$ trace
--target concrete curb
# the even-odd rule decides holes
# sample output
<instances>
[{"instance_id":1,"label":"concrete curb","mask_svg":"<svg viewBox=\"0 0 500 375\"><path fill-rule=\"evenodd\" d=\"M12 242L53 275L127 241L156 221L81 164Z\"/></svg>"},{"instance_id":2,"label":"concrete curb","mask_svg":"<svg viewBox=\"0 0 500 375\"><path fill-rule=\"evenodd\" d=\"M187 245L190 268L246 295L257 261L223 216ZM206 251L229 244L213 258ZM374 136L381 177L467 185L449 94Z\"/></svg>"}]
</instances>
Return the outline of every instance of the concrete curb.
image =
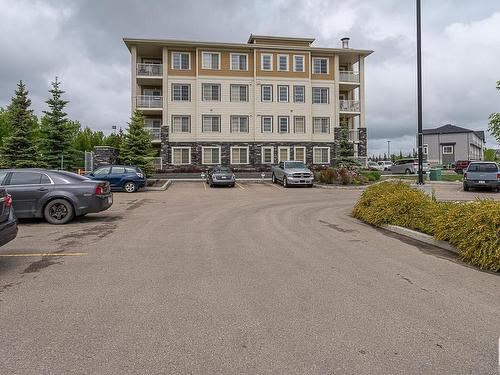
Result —
<instances>
[{"instance_id":1,"label":"concrete curb","mask_svg":"<svg viewBox=\"0 0 500 375\"><path fill-rule=\"evenodd\" d=\"M163 191L167 190L170 185L172 184L172 180L167 180L162 186L158 187L146 187L145 190L148 191Z\"/></svg>"},{"instance_id":2,"label":"concrete curb","mask_svg":"<svg viewBox=\"0 0 500 375\"><path fill-rule=\"evenodd\" d=\"M458 249L451 245L445 241L435 240L432 236L410 229L398 226L392 225L386 225L381 228L393 233L399 234L417 241L440 248L457 254L459 253Z\"/></svg>"},{"instance_id":3,"label":"concrete curb","mask_svg":"<svg viewBox=\"0 0 500 375\"><path fill-rule=\"evenodd\" d=\"M332 185L316 184L315 182L314 187L316 188L327 189L331 189L350 190L363 190L367 188L372 185Z\"/></svg>"}]
</instances>

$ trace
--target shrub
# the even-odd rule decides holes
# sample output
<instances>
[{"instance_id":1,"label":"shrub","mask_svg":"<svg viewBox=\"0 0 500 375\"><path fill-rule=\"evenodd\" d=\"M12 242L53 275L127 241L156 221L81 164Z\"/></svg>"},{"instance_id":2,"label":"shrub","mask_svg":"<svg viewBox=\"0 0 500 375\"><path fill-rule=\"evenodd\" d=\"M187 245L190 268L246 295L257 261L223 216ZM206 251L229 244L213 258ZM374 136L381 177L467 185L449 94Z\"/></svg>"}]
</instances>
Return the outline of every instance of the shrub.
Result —
<instances>
[{"instance_id":1,"label":"shrub","mask_svg":"<svg viewBox=\"0 0 500 375\"><path fill-rule=\"evenodd\" d=\"M353 175L352 174L347 168L343 167L338 169L338 177L342 185L347 185L351 183L353 179Z\"/></svg>"},{"instance_id":2,"label":"shrub","mask_svg":"<svg viewBox=\"0 0 500 375\"><path fill-rule=\"evenodd\" d=\"M317 180L322 183L331 184L332 184L337 181L338 175L337 170L336 170L332 168L327 168L329 169L324 169L320 171L317 174Z\"/></svg>"},{"instance_id":3,"label":"shrub","mask_svg":"<svg viewBox=\"0 0 500 375\"><path fill-rule=\"evenodd\" d=\"M362 173L366 180L372 182L379 181L381 176L381 175L379 172L375 171L371 171L367 172L364 172Z\"/></svg>"}]
</instances>

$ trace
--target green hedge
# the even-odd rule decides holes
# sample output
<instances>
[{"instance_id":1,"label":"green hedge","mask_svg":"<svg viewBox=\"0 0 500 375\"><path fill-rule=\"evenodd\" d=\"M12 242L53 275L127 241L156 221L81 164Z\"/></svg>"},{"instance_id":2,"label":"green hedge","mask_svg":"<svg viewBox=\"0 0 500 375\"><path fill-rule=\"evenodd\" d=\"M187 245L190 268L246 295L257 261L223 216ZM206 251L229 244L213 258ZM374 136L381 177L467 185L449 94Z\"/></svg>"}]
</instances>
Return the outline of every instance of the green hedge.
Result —
<instances>
[{"instance_id":1,"label":"green hedge","mask_svg":"<svg viewBox=\"0 0 500 375\"><path fill-rule=\"evenodd\" d=\"M480 268L496 272L500 271L500 202L488 200L478 200L473 202L455 203L441 203L437 202L419 190L412 188L403 182L382 182L365 190L353 210L353 216L375 226L390 224L417 230L434 236L435 239L447 241L458 249L461 259Z\"/></svg>"}]
</instances>

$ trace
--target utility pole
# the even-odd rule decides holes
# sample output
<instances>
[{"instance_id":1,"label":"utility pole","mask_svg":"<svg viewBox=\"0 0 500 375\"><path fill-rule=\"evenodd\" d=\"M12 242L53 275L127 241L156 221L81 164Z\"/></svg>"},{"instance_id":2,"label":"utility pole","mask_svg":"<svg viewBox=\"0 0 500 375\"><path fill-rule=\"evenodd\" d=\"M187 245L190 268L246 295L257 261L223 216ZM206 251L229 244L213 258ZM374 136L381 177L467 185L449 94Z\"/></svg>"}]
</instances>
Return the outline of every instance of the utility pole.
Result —
<instances>
[{"instance_id":1,"label":"utility pole","mask_svg":"<svg viewBox=\"0 0 500 375\"><path fill-rule=\"evenodd\" d=\"M390 158L390 145L391 141L389 140L387 140L387 147L388 153L387 153L389 160Z\"/></svg>"},{"instance_id":2,"label":"utility pole","mask_svg":"<svg viewBox=\"0 0 500 375\"><path fill-rule=\"evenodd\" d=\"M417 113L418 117L418 134L417 136L418 140L417 144L418 148L418 184L424 185L423 172L423 147L422 114L422 73L421 50L421 0L416 0L416 4L417 42L417 105L418 109Z\"/></svg>"}]
</instances>

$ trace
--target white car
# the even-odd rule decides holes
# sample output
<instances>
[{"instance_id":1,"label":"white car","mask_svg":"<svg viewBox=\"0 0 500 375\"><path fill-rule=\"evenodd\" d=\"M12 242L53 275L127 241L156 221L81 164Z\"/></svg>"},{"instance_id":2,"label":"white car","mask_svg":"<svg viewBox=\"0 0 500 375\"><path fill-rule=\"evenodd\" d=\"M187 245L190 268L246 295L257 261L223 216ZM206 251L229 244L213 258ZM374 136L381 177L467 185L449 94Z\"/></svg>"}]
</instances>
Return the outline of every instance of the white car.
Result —
<instances>
[{"instance_id":1,"label":"white car","mask_svg":"<svg viewBox=\"0 0 500 375\"><path fill-rule=\"evenodd\" d=\"M383 171L387 171L393 165L392 161L379 161L378 164L380 166L380 170Z\"/></svg>"}]
</instances>

